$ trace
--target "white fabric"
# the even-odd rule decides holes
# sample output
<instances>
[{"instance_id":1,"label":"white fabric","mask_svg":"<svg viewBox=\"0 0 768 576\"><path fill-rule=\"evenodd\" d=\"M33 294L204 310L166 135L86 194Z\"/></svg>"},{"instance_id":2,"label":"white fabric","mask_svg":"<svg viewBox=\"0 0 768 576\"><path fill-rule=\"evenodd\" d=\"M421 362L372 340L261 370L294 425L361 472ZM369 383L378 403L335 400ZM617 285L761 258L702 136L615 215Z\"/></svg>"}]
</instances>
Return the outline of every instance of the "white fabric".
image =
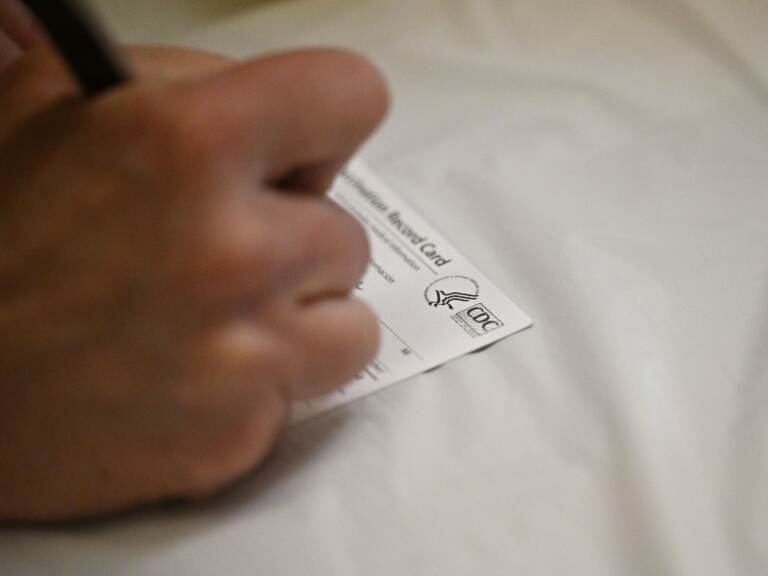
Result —
<instances>
[{"instance_id":1,"label":"white fabric","mask_svg":"<svg viewBox=\"0 0 768 576\"><path fill-rule=\"evenodd\" d=\"M231 574L369 576L385 575L768 574L768 101L768 3L752 0L298 0L236 10L178 37L192 45L244 56L275 48L322 44L348 46L371 56L389 75L395 99L393 115L365 153L374 168L536 320L536 327L482 354L471 356L290 432L269 466L206 506L143 512L106 523L51 530L0 531L0 574ZM124 26L124 37L170 41L155 25L150 36L140 24L150 13ZM176 0L153 8L193 3Z\"/></svg>"}]
</instances>

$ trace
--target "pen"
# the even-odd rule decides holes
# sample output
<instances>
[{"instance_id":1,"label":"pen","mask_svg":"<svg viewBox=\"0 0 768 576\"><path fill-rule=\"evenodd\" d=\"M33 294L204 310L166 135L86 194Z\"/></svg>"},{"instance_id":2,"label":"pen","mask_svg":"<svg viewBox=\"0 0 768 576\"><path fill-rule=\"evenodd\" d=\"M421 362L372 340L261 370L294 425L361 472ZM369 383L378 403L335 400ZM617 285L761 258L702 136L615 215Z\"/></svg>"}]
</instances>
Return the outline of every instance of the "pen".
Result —
<instances>
[{"instance_id":1,"label":"pen","mask_svg":"<svg viewBox=\"0 0 768 576\"><path fill-rule=\"evenodd\" d=\"M92 17L74 0L24 0L25 4L37 18L62 56L79 83L85 96L92 97L117 86L129 79L129 74L117 57L111 43Z\"/></svg>"}]
</instances>

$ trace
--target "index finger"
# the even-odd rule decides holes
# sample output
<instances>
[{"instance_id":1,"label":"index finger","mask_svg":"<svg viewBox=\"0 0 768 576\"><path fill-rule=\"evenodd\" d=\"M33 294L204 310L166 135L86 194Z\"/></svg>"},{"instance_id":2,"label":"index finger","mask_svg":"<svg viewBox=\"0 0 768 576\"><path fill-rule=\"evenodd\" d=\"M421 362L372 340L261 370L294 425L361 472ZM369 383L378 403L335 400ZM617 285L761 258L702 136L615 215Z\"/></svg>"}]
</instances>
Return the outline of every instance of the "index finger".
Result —
<instances>
[{"instance_id":1,"label":"index finger","mask_svg":"<svg viewBox=\"0 0 768 576\"><path fill-rule=\"evenodd\" d=\"M380 123L388 108L388 91L383 77L368 61L357 55L337 50L315 50L290 53L256 60L239 66L198 83L191 89L190 96L199 103L207 119L225 140L229 151L233 145L247 162L258 162L259 176L281 187L325 191L339 170Z\"/></svg>"}]
</instances>

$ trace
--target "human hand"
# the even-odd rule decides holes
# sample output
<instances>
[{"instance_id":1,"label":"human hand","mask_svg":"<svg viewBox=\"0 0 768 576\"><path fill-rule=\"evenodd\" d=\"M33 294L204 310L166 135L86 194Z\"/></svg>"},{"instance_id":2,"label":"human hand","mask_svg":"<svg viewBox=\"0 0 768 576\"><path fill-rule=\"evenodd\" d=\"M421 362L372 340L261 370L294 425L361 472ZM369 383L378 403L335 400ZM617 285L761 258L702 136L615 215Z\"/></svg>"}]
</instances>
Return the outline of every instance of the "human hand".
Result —
<instances>
[{"instance_id":1,"label":"human hand","mask_svg":"<svg viewBox=\"0 0 768 576\"><path fill-rule=\"evenodd\" d=\"M378 345L378 325L370 310L349 295L368 262L368 248L364 230L323 195L334 176L380 121L388 104L381 76L360 58L342 52L314 51L276 56L238 65L220 58L179 51L141 51L135 56L141 80L90 102L82 99L58 60L43 46L24 54L0 76L0 424L0 519L53 520L98 514L167 498L205 496L230 483L262 461L286 420L291 401L322 395L345 383L370 360Z\"/></svg>"}]
</instances>

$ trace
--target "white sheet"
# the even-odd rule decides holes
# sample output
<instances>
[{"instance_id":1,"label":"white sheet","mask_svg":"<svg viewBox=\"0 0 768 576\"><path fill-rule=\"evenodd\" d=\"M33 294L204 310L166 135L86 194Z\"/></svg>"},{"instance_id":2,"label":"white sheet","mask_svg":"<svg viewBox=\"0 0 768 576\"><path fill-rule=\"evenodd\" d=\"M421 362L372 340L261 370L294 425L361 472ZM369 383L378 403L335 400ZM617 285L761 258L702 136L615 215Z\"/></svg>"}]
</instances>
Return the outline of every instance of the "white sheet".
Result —
<instances>
[{"instance_id":1,"label":"white sheet","mask_svg":"<svg viewBox=\"0 0 768 576\"><path fill-rule=\"evenodd\" d=\"M43 531L0 531L0 574L179 574L358 575L659 574L768 574L768 76L768 4L755 0L540 0L296 0L261 9L246 7L180 35L188 44L245 56L266 49L321 43L348 46L372 56L390 76L396 103L391 119L366 152L374 168L439 229L450 230L457 246L538 322L535 328L503 343L291 431L270 465L233 491L202 507L145 512L99 525ZM122 27L126 38L170 39L137 1L135 19ZM190 8L191 0L162 3Z\"/></svg>"}]
</instances>

